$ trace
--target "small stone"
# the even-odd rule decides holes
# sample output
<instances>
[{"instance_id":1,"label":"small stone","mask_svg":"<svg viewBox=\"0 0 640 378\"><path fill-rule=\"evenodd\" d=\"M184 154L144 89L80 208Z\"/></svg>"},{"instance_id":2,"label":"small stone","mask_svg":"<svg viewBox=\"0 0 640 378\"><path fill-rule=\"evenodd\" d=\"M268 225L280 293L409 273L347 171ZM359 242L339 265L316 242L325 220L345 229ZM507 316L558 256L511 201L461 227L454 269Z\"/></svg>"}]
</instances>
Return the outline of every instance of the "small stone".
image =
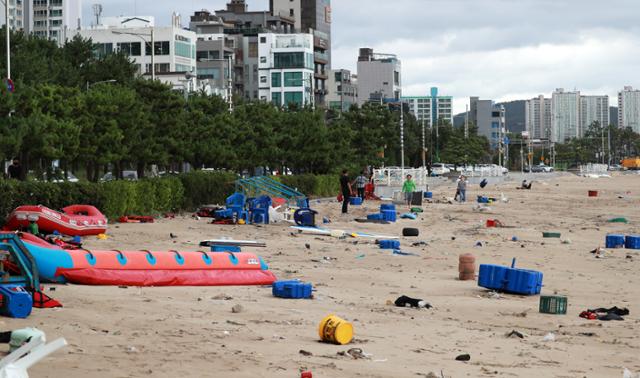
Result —
<instances>
[{"instance_id":1,"label":"small stone","mask_svg":"<svg viewBox=\"0 0 640 378\"><path fill-rule=\"evenodd\" d=\"M232 313L239 313L244 311L243 305L237 304L232 307Z\"/></svg>"}]
</instances>

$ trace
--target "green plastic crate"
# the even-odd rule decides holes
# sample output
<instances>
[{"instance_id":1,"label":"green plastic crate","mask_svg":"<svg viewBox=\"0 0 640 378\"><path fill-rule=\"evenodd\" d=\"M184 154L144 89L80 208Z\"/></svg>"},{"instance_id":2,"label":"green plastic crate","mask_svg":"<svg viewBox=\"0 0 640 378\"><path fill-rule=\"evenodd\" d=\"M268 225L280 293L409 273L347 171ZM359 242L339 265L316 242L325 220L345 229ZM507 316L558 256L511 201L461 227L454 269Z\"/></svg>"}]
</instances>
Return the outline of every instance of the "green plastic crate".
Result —
<instances>
[{"instance_id":1,"label":"green plastic crate","mask_svg":"<svg viewBox=\"0 0 640 378\"><path fill-rule=\"evenodd\" d=\"M566 314L567 310L567 296L540 296L539 313L556 314Z\"/></svg>"},{"instance_id":2,"label":"green plastic crate","mask_svg":"<svg viewBox=\"0 0 640 378\"><path fill-rule=\"evenodd\" d=\"M561 237L561 233L557 232L543 232L543 238L559 238Z\"/></svg>"}]
</instances>

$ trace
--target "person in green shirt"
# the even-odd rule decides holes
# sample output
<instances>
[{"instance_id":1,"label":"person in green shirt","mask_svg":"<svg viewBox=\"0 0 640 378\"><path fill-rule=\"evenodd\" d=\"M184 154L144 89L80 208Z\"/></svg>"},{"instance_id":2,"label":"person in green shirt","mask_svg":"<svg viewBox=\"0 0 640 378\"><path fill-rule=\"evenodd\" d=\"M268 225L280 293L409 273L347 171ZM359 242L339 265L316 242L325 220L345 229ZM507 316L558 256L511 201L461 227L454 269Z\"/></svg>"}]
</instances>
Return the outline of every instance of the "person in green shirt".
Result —
<instances>
[{"instance_id":1,"label":"person in green shirt","mask_svg":"<svg viewBox=\"0 0 640 378\"><path fill-rule=\"evenodd\" d=\"M405 198L409 207L411 207L411 203L413 192L415 192L416 186L415 182L412 179L412 175L408 174L402 188L402 192L405 193Z\"/></svg>"},{"instance_id":2,"label":"person in green shirt","mask_svg":"<svg viewBox=\"0 0 640 378\"><path fill-rule=\"evenodd\" d=\"M29 225L28 228L28 232L36 236L39 236L39 228L35 220L31 220Z\"/></svg>"}]
</instances>

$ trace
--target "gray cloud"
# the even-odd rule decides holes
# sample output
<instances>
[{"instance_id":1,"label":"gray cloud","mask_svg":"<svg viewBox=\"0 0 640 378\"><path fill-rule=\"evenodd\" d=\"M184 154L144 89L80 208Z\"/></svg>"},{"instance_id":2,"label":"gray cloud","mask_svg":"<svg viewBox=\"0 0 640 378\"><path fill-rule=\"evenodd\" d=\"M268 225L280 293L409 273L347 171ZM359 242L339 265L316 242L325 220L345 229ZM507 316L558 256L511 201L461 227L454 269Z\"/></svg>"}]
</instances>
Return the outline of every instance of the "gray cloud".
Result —
<instances>
[{"instance_id":1,"label":"gray cloud","mask_svg":"<svg viewBox=\"0 0 640 378\"><path fill-rule=\"evenodd\" d=\"M403 78L404 94L425 94L430 86L439 86L442 94L454 95L454 106L457 111L464 110L465 98L472 95L501 100L524 98L540 94L549 94L555 87L576 88L586 93L614 95L624 85L640 86L637 69L640 58L640 24L636 21L640 10L640 0L595 1L590 0L332 0L333 67L350 69L355 72L358 47L372 47L380 52L396 53L403 62ZM181 12L185 26L193 11L205 8L210 10L223 9L226 1L187 0L179 2L168 0L143 1L117 0L103 0L104 15L132 15L136 9L138 15L154 15L159 26L169 24L171 11ZM248 0L250 10L268 9L268 0ZM85 21L91 14L91 4L85 2Z\"/></svg>"}]
</instances>

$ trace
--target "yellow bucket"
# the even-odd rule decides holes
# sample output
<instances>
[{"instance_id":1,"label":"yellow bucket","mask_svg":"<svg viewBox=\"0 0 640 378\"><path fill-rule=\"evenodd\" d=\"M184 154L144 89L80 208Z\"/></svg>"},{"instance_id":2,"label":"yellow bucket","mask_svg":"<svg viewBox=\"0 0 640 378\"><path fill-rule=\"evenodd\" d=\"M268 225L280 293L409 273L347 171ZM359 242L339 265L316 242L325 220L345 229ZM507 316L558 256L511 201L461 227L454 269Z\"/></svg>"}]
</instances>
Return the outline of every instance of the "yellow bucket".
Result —
<instances>
[{"instance_id":1,"label":"yellow bucket","mask_svg":"<svg viewBox=\"0 0 640 378\"><path fill-rule=\"evenodd\" d=\"M322 341L342 345L347 344L353 339L353 328L352 324L341 318L332 314L330 314L321 321L319 325L319 336Z\"/></svg>"}]
</instances>

